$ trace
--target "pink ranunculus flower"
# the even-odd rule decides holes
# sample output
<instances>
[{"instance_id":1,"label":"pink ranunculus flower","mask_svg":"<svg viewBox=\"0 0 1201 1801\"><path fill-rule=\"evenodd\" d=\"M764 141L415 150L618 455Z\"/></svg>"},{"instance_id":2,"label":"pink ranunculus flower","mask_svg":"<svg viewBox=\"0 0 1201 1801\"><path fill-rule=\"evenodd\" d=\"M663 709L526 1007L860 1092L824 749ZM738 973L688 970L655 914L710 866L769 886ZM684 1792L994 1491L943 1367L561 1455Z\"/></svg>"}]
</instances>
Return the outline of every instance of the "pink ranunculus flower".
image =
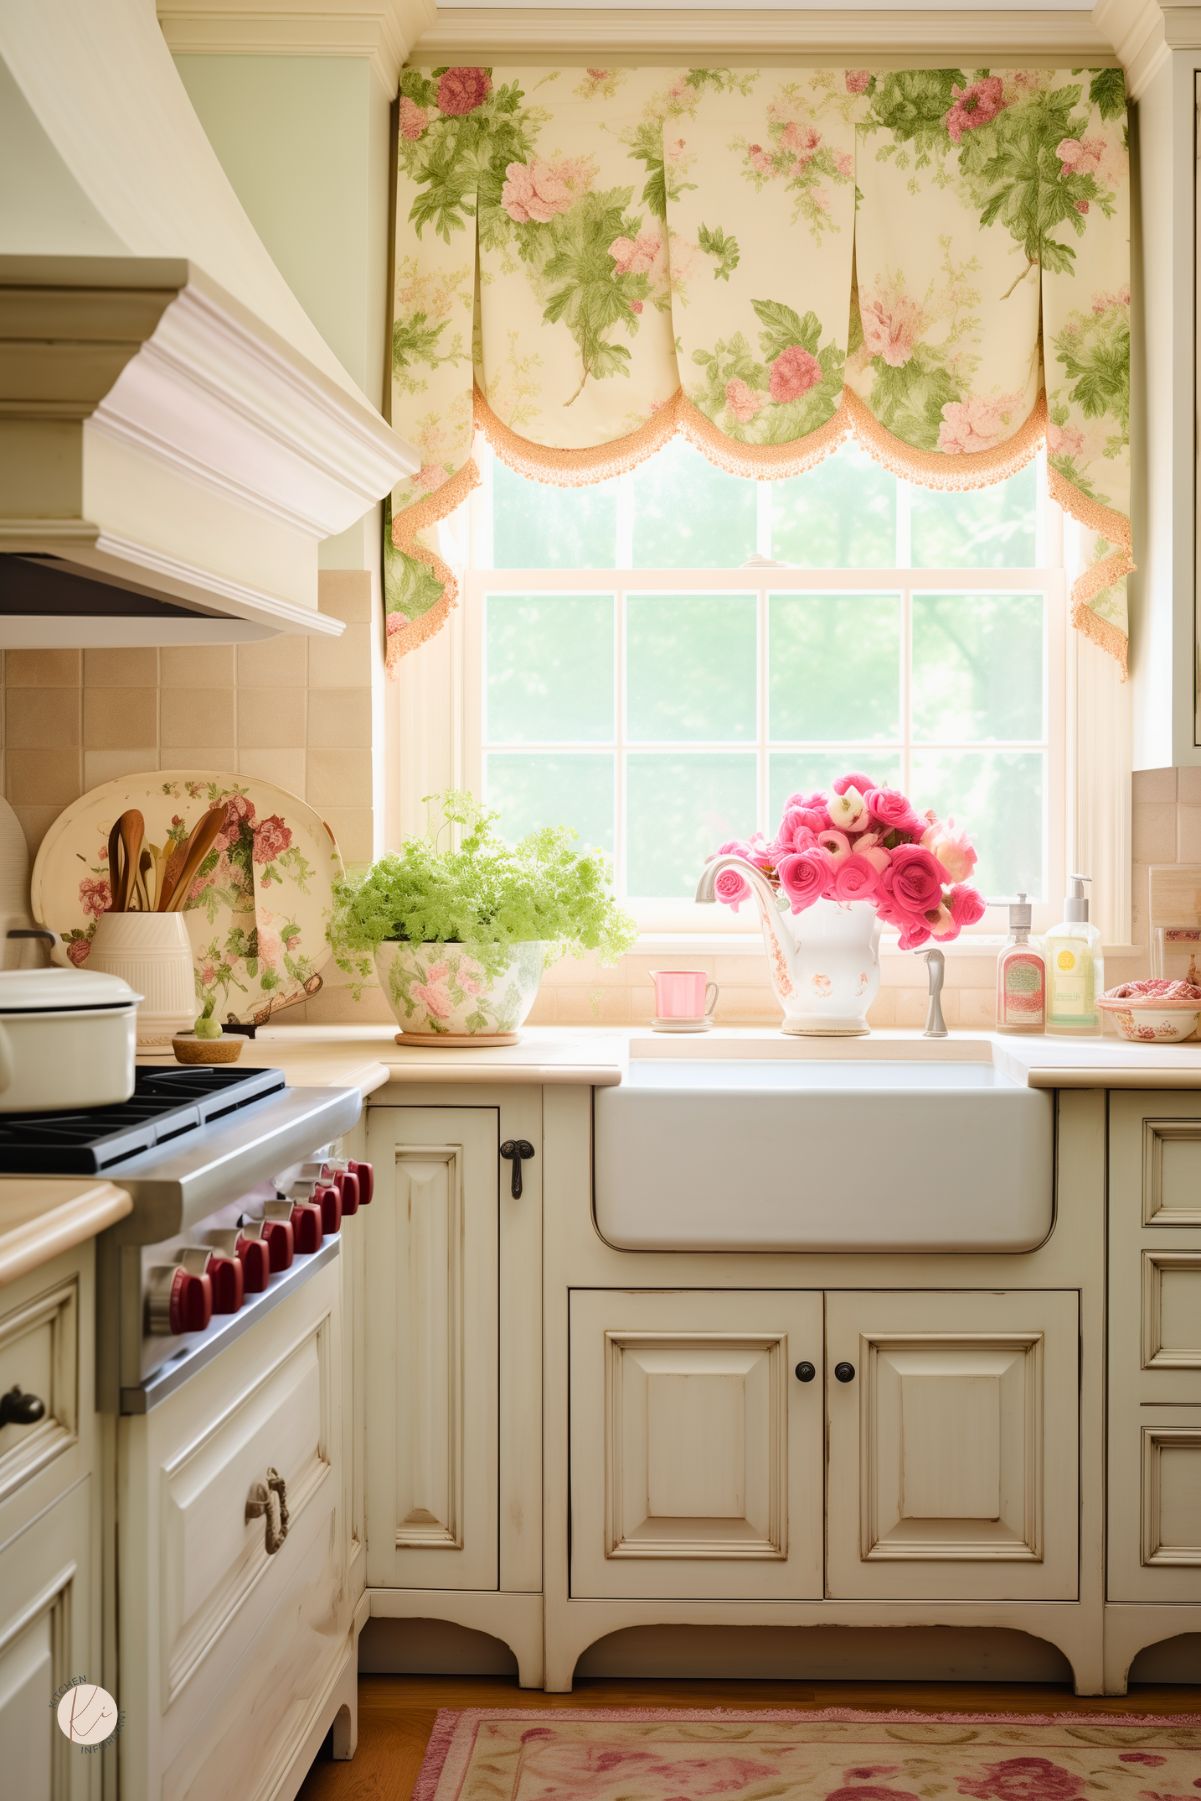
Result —
<instances>
[{"instance_id":1,"label":"pink ranunculus flower","mask_svg":"<svg viewBox=\"0 0 1201 1801\"><path fill-rule=\"evenodd\" d=\"M890 860L890 854L880 842L878 833L868 831L856 839L855 853L869 861L878 874L888 867Z\"/></svg>"},{"instance_id":2,"label":"pink ranunculus flower","mask_svg":"<svg viewBox=\"0 0 1201 1801\"><path fill-rule=\"evenodd\" d=\"M919 948L930 940L931 934L928 924L920 920L912 921L901 924L898 942L898 947L903 951L913 950Z\"/></svg>"},{"instance_id":3,"label":"pink ranunculus flower","mask_svg":"<svg viewBox=\"0 0 1201 1801\"><path fill-rule=\"evenodd\" d=\"M939 859L952 882L963 882L970 876L978 860L977 853L964 829L956 827L953 817L944 822L937 822L929 826L919 841Z\"/></svg>"},{"instance_id":4,"label":"pink ranunculus flower","mask_svg":"<svg viewBox=\"0 0 1201 1801\"><path fill-rule=\"evenodd\" d=\"M728 868L719 873L715 882L715 892L717 900L737 911L743 901L751 897L751 888L744 875L738 869Z\"/></svg>"},{"instance_id":5,"label":"pink ranunculus flower","mask_svg":"<svg viewBox=\"0 0 1201 1801\"><path fill-rule=\"evenodd\" d=\"M853 833L867 829L870 823L867 807L863 795L854 785L849 785L842 793L831 798L828 808L832 826Z\"/></svg>"},{"instance_id":6,"label":"pink ranunculus flower","mask_svg":"<svg viewBox=\"0 0 1201 1801\"><path fill-rule=\"evenodd\" d=\"M829 828L817 834L817 844L835 863L850 856L851 852L850 840L843 832L834 828Z\"/></svg>"},{"instance_id":7,"label":"pink ranunculus flower","mask_svg":"<svg viewBox=\"0 0 1201 1801\"><path fill-rule=\"evenodd\" d=\"M975 1797L977 1801L1078 1801L1085 1793L1082 1778L1042 1756L1005 1759L987 1766L980 1776L973 1778L960 1777L957 1782L961 1793Z\"/></svg>"},{"instance_id":8,"label":"pink ranunculus flower","mask_svg":"<svg viewBox=\"0 0 1201 1801\"><path fill-rule=\"evenodd\" d=\"M838 778L831 784L832 792L838 795L844 794L852 787L856 788L861 794L866 795L869 789L875 789L877 785L873 778L861 772L851 772ZM823 796L818 796L818 800L824 800Z\"/></svg>"},{"instance_id":9,"label":"pink ranunculus flower","mask_svg":"<svg viewBox=\"0 0 1201 1801\"><path fill-rule=\"evenodd\" d=\"M963 402L947 402L942 408L938 445L941 451L953 454L969 454L994 447L1006 432L1003 404L994 399L970 398Z\"/></svg>"},{"instance_id":10,"label":"pink ranunculus flower","mask_svg":"<svg viewBox=\"0 0 1201 1801\"><path fill-rule=\"evenodd\" d=\"M786 403L795 400L818 384L823 376L817 357L799 345L790 345L781 352L770 365L770 391L772 400L777 403Z\"/></svg>"},{"instance_id":11,"label":"pink ranunculus flower","mask_svg":"<svg viewBox=\"0 0 1201 1801\"><path fill-rule=\"evenodd\" d=\"M986 902L976 889L958 881L948 892L947 902L957 932L979 922L986 910Z\"/></svg>"},{"instance_id":12,"label":"pink ranunculus flower","mask_svg":"<svg viewBox=\"0 0 1201 1801\"><path fill-rule=\"evenodd\" d=\"M829 818L824 808L819 810L790 804L786 807L776 842L784 849L797 850L808 848L815 842L816 834L829 826Z\"/></svg>"},{"instance_id":13,"label":"pink ranunculus flower","mask_svg":"<svg viewBox=\"0 0 1201 1801\"><path fill-rule=\"evenodd\" d=\"M726 404L730 411L739 422L744 424L752 420L767 402L767 395L760 390L754 389L743 378L733 378L726 383L725 394Z\"/></svg>"},{"instance_id":14,"label":"pink ranunculus flower","mask_svg":"<svg viewBox=\"0 0 1201 1801\"><path fill-rule=\"evenodd\" d=\"M501 206L515 222L546 223L553 217L570 209L580 190L579 169L566 163L553 164L534 159L529 164L511 163L506 168L506 178L501 195Z\"/></svg>"},{"instance_id":15,"label":"pink ranunculus flower","mask_svg":"<svg viewBox=\"0 0 1201 1801\"><path fill-rule=\"evenodd\" d=\"M657 274L662 266L664 247L662 237L653 232L645 232L632 239L626 236L618 237L612 241L608 248L618 274L633 273Z\"/></svg>"},{"instance_id":16,"label":"pink ranunculus flower","mask_svg":"<svg viewBox=\"0 0 1201 1801\"><path fill-rule=\"evenodd\" d=\"M955 144L959 143L965 131L976 129L991 122L1006 105L1003 79L997 76L987 76L960 89L957 85L952 87L953 104L945 116L948 135Z\"/></svg>"},{"instance_id":17,"label":"pink ranunculus flower","mask_svg":"<svg viewBox=\"0 0 1201 1801\"><path fill-rule=\"evenodd\" d=\"M401 136L408 141L417 141L423 136L428 124L428 110L406 96L402 96L399 105L399 128Z\"/></svg>"},{"instance_id":18,"label":"pink ranunculus flower","mask_svg":"<svg viewBox=\"0 0 1201 1801\"><path fill-rule=\"evenodd\" d=\"M868 69L845 70L844 81L846 91L851 94L860 94L866 91L871 81L871 73Z\"/></svg>"},{"instance_id":19,"label":"pink ranunculus flower","mask_svg":"<svg viewBox=\"0 0 1201 1801\"><path fill-rule=\"evenodd\" d=\"M875 899L879 884L879 873L870 860L856 852L852 852L837 863L834 875L832 898L838 901L846 902Z\"/></svg>"},{"instance_id":20,"label":"pink ranunculus flower","mask_svg":"<svg viewBox=\"0 0 1201 1801\"><path fill-rule=\"evenodd\" d=\"M827 852L818 847L813 847L781 859L778 870L781 888L788 897L793 913L804 910L823 897L832 880L834 864Z\"/></svg>"},{"instance_id":21,"label":"pink ranunculus flower","mask_svg":"<svg viewBox=\"0 0 1201 1801\"><path fill-rule=\"evenodd\" d=\"M782 147L797 157L802 164L811 158L821 143L821 133L813 126L802 125L794 121L786 125L780 136L780 143Z\"/></svg>"},{"instance_id":22,"label":"pink ranunculus flower","mask_svg":"<svg viewBox=\"0 0 1201 1801\"><path fill-rule=\"evenodd\" d=\"M439 81L437 96L438 107L443 114L457 116L465 115L477 109L488 97L492 90L491 76L486 69L478 67L452 67L445 70Z\"/></svg>"},{"instance_id":23,"label":"pink ranunculus flower","mask_svg":"<svg viewBox=\"0 0 1201 1801\"><path fill-rule=\"evenodd\" d=\"M253 861L257 864L268 864L290 847L292 840L292 830L277 813L258 820L254 830Z\"/></svg>"},{"instance_id":24,"label":"pink ranunculus flower","mask_svg":"<svg viewBox=\"0 0 1201 1801\"><path fill-rule=\"evenodd\" d=\"M924 919L925 915L936 913L941 904L945 873L941 865L929 850L917 845L899 845L891 854L889 867L881 876L881 891L888 896L892 912L905 921Z\"/></svg>"},{"instance_id":25,"label":"pink ranunculus flower","mask_svg":"<svg viewBox=\"0 0 1201 1801\"><path fill-rule=\"evenodd\" d=\"M864 797L868 812L884 833L896 831L921 839L925 824L916 812L908 798L898 790L885 788L871 788Z\"/></svg>"},{"instance_id":26,"label":"pink ranunculus flower","mask_svg":"<svg viewBox=\"0 0 1201 1801\"><path fill-rule=\"evenodd\" d=\"M924 320L921 307L909 297L897 294L890 302L879 297L861 302L861 318L865 344L871 355L879 357L889 367L902 367L913 355Z\"/></svg>"}]
</instances>

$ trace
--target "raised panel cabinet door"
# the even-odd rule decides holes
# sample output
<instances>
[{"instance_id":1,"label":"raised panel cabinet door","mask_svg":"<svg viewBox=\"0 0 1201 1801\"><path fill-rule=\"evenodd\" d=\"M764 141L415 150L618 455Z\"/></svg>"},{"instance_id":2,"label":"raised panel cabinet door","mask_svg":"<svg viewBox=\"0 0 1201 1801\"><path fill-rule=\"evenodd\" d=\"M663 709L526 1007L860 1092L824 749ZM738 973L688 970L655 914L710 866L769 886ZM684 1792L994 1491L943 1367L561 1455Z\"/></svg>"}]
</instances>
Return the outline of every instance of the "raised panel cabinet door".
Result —
<instances>
[{"instance_id":1,"label":"raised panel cabinet door","mask_svg":"<svg viewBox=\"0 0 1201 1801\"><path fill-rule=\"evenodd\" d=\"M1078 1304L1075 1292L843 1292L827 1294L826 1355L829 1430L827 1592L832 1598L998 1599L1073 1598L1078 1586Z\"/></svg>"},{"instance_id":2,"label":"raised panel cabinet door","mask_svg":"<svg viewBox=\"0 0 1201 1801\"><path fill-rule=\"evenodd\" d=\"M107 1745L89 1754L73 1743L57 1727L55 1702L74 1677L81 1707L79 1731L90 1728L105 1706L90 1691L100 1672L93 1650L89 1506L90 1481L85 1479L0 1550L0 1792L25 1801L86 1801L99 1792L104 1759L112 1777L114 1751Z\"/></svg>"},{"instance_id":3,"label":"raised panel cabinet door","mask_svg":"<svg viewBox=\"0 0 1201 1801\"><path fill-rule=\"evenodd\" d=\"M570 1313L572 1594L578 1597L817 1598L821 1595L823 1431L821 1381L822 1300L820 1294L785 1291L575 1291Z\"/></svg>"},{"instance_id":4,"label":"raised panel cabinet door","mask_svg":"<svg viewBox=\"0 0 1201 1801\"><path fill-rule=\"evenodd\" d=\"M1201 1604L1201 1407L1150 1406L1129 1412L1109 1426L1109 1600Z\"/></svg>"},{"instance_id":5,"label":"raised panel cabinet door","mask_svg":"<svg viewBox=\"0 0 1201 1801\"><path fill-rule=\"evenodd\" d=\"M378 1108L369 1112L368 1151L376 1173L375 1199L366 1213L367 1380L366 1385L368 1583L377 1586L480 1590L498 1587L498 1114L494 1108Z\"/></svg>"}]
</instances>

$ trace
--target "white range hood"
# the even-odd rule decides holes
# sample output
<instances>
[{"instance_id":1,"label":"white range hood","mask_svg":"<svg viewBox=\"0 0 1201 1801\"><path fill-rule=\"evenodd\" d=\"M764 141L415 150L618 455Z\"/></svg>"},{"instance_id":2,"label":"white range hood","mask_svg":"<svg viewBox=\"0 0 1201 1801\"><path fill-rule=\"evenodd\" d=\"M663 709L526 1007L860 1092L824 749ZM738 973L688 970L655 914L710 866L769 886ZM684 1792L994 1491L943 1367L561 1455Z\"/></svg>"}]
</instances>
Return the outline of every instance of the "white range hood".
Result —
<instances>
[{"instance_id":1,"label":"white range hood","mask_svg":"<svg viewBox=\"0 0 1201 1801\"><path fill-rule=\"evenodd\" d=\"M261 636L280 630L338 633L342 626L317 611L317 544L360 519L417 461L337 361L282 278L238 202L183 89L148 0L4 0L0 8L0 645L182 643Z\"/></svg>"}]
</instances>

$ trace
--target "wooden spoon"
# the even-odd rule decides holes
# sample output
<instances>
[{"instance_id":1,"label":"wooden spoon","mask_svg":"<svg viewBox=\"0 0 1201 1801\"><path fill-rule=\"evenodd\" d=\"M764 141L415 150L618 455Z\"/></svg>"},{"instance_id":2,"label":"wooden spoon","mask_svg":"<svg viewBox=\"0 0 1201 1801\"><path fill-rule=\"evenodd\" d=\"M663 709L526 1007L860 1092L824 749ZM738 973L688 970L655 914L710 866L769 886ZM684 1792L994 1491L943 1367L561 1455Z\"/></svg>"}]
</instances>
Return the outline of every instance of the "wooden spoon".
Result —
<instances>
[{"instance_id":1,"label":"wooden spoon","mask_svg":"<svg viewBox=\"0 0 1201 1801\"><path fill-rule=\"evenodd\" d=\"M222 804L209 810L195 827L187 842L178 874L173 882L168 878L159 897L159 910L165 912L182 911L185 905L191 888L202 863L208 855L216 838L224 826L227 808Z\"/></svg>"},{"instance_id":2,"label":"wooden spoon","mask_svg":"<svg viewBox=\"0 0 1201 1801\"><path fill-rule=\"evenodd\" d=\"M120 816L110 832L108 845L113 911L128 911L137 894L140 878L140 861L145 828L142 814L137 809L129 809Z\"/></svg>"}]
</instances>

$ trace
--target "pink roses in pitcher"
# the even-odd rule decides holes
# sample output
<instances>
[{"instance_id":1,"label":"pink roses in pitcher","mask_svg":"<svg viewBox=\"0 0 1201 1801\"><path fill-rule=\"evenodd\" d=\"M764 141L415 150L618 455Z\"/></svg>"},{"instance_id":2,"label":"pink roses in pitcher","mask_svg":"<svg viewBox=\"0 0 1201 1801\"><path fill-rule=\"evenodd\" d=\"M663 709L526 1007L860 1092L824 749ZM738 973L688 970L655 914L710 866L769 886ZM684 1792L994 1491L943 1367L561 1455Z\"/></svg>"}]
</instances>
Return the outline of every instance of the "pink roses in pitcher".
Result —
<instances>
[{"instance_id":1,"label":"pink roses in pitcher","mask_svg":"<svg viewBox=\"0 0 1201 1801\"><path fill-rule=\"evenodd\" d=\"M740 855L764 871L787 899L794 914L822 900L872 903L879 918L899 931L901 949L914 949L931 939L948 941L984 916L985 900L968 882L978 857L966 833L951 818L941 822L930 810L920 814L901 791L879 786L865 774L851 772L834 782L829 792L790 796L775 840L731 841L721 851ZM717 880L717 898L736 909L751 889L736 869L729 869Z\"/></svg>"}]
</instances>

